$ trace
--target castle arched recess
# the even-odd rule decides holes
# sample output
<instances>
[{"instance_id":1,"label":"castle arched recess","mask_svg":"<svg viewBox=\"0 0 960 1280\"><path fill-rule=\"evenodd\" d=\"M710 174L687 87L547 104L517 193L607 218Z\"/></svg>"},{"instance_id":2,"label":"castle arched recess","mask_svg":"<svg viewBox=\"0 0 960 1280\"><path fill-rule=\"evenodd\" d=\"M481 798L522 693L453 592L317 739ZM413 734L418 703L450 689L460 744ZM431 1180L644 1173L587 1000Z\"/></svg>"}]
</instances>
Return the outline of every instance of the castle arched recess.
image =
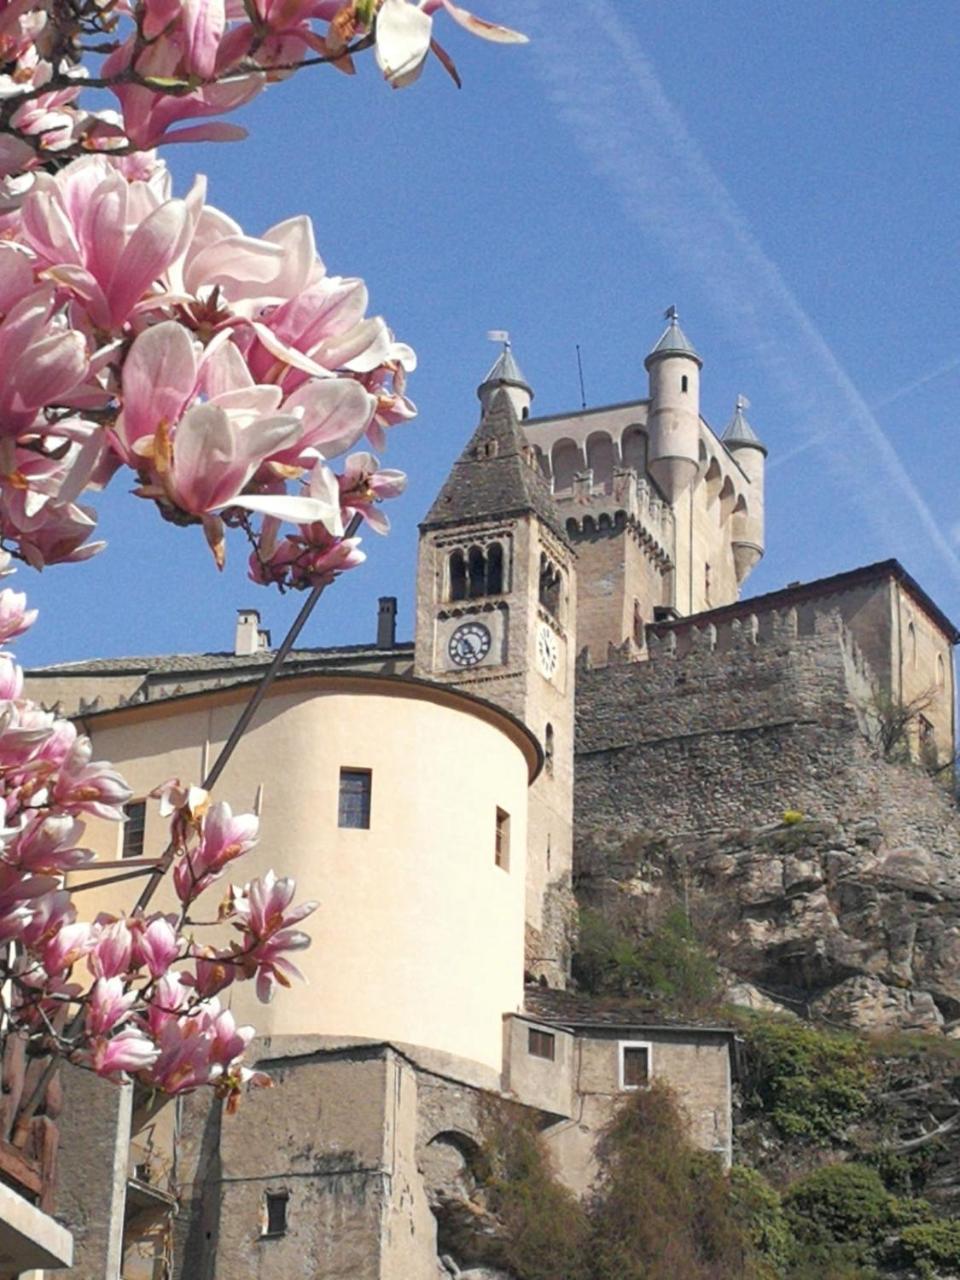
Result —
<instances>
[{"instance_id":1,"label":"castle arched recess","mask_svg":"<svg viewBox=\"0 0 960 1280\"><path fill-rule=\"evenodd\" d=\"M623 465L635 470L639 476L643 476L646 470L647 462L647 436L638 426L628 426L621 437L621 454Z\"/></svg>"},{"instance_id":2,"label":"castle arched recess","mask_svg":"<svg viewBox=\"0 0 960 1280\"><path fill-rule=\"evenodd\" d=\"M580 448L573 440L563 439L556 442L553 447L552 454L553 487L556 493L572 489L575 475L585 468Z\"/></svg>"},{"instance_id":3,"label":"castle arched recess","mask_svg":"<svg viewBox=\"0 0 960 1280\"><path fill-rule=\"evenodd\" d=\"M721 523L725 522L727 518L733 510L736 502L736 494L731 478L725 477L719 496L719 518Z\"/></svg>"},{"instance_id":4,"label":"castle arched recess","mask_svg":"<svg viewBox=\"0 0 960 1280\"><path fill-rule=\"evenodd\" d=\"M588 437L586 446L587 468L593 471L594 484L602 487L606 493L612 489L613 472L615 463L614 444L610 436L603 432L595 432Z\"/></svg>"}]
</instances>

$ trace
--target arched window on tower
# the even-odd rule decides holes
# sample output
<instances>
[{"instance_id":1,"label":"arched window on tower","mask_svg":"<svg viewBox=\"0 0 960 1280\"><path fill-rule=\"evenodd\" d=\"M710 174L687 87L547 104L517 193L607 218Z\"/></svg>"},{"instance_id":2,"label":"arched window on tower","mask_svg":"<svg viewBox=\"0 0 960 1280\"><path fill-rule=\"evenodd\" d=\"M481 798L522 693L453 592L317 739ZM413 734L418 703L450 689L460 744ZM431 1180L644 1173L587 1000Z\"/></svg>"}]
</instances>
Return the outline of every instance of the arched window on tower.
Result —
<instances>
[{"instance_id":1,"label":"arched window on tower","mask_svg":"<svg viewBox=\"0 0 960 1280\"><path fill-rule=\"evenodd\" d=\"M541 555L538 598L541 605L555 617L559 617L562 577L561 573L549 560L546 555Z\"/></svg>"},{"instance_id":2,"label":"arched window on tower","mask_svg":"<svg viewBox=\"0 0 960 1280\"><path fill-rule=\"evenodd\" d=\"M936 665L936 684L938 689L944 689L946 682L946 669L944 659L942 655L938 655Z\"/></svg>"},{"instance_id":3,"label":"arched window on tower","mask_svg":"<svg viewBox=\"0 0 960 1280\"><path fill-rule=\"evenodd\" d=\"M915 669L917 665L918 654L917 647L917 638L916 629L913 621L910 621L907 628L907 659L911 667Z\"/></svg>"},{"instance_id":4,"label":"arched window on tower","mask_svg":"<svg viewBox=\"0 0 960 1280\"><path fill-rule=\"evenodd\" d=\"M554 763L554 730L552 724L548 723L545 729L544 752L544 765L546 773L552 775Z\"/></svg>"},{"instance_id":5,"label":"arched window on tower","mask_svg":"<svg viewBox=\"0 0 960 1280\"><path fill-rule=\"evenodd\" d=\"M468 567L468 593L470 598L482 597L486 590L486 560L483 550L477 546L473 546L469 550L467 563Z\"/></svg>"},{"instance_id":6,"label":"arched window on tower","mask_svg":"<svg viewBox=\"0 0 960 1280\"><path fill-rule=\"evenodd\" d=\"M681 375L681 390L683 394L688 392L688 375Z\"/></svg>"},{"instance_id":7,"label":"arched window on tower","mask_svg":"<svg viewBox=\"0 0 960 1280\"><path fill-rule=\"evenodd\" d=\"M490 595L501 594L503 590L503 551L500 543L495 542L488 547L486 559L486 594Z\"/></svg>"},{"instance_id":8,"label":"arched window on tower","mask_svg":"<svg viewBox=\"0 0 960 1280\"><path fill-rule=\"evenodd\" d=\"M448 564L449 580L449 597L453 602L465 599L467 595L467 576L465 559L462 551L456 550L450 556Z\"/></svg>"}]
</instances>

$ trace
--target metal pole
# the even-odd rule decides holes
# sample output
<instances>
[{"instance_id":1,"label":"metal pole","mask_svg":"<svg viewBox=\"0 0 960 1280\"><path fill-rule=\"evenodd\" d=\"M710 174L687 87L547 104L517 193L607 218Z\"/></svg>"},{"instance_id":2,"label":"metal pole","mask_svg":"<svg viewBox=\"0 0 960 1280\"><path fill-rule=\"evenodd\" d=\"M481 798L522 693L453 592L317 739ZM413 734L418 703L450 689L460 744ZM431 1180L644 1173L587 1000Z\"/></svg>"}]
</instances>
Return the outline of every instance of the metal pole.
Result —
<instances>
[{"instance_id":1,"label":"metal pole","mask_svg":"<svg viewBox=\"0 0 960 1280\"><path fill-rule=\"evenodd\" d=\"M216 784L265 697L277 674L325 589L327 584L321 584L312 589L272 660L266 672L254 691L212 766L200 784L203 789L209 791ZM175 854L175 845L171 842L165 850L135 905L134 912L144 911L152 899L163 877L169 869ZM359 526L362 518L358 513L351 520L345 531L344 538L351 537Z\"/></svg>"}]
</instances>

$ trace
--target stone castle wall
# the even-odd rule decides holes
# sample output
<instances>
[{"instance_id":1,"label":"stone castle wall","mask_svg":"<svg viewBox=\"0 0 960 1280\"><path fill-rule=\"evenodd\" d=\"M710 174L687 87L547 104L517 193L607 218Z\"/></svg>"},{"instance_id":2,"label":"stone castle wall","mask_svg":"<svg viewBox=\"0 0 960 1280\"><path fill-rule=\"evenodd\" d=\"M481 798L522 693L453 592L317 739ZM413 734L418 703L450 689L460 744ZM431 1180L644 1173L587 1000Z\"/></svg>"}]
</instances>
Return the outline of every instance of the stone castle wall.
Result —
<instances>
[{"instance_id":1,"label":"stone castle wall","mask_svg":"<svg viewBox=\"0 0 960 1280\"><path fill-rule=\"evenodd\" d=\"M601 828L675 835L712 832L779 822L786 810L852 821L864 815L881 821L890 838L922 842L935 848L960 851L957 812L945 790L916 768L892 766L878 757L870 742L875 682L870 668L838 614L822 613L801 622L794 610L689 631L679 657L674 636L651 637L648 662L625 661L612 649L608 666L578 670L576 786L578 841Z\"/></svg>"}]
</instances>

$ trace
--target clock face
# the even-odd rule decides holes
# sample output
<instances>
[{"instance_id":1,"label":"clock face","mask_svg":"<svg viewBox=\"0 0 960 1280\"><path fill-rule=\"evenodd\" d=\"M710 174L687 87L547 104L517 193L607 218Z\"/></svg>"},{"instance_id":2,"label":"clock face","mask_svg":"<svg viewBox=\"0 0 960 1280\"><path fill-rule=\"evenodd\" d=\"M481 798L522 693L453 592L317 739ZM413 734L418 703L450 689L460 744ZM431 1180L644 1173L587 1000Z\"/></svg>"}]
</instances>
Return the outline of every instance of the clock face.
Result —
<instances>
[{"instance_id":1,"label":"clock face","mask_svg":"<svg viewBox=\"0 0 960 1280\"><path fill-rule=\"evenodd\" d=\"M536 648L538 664L542 673L549 679L553 677L557 670L559 663L559 646L555 635L548 625L541 623L538 629Z\"/></svg>"},{"instance_id":2,"label":"clock face","mask_svg":"<svg viewBox=\"0 0 960 1280\"><path fill-rule=\"evenodd\" d=\"M472 667L478 665L489 653L491 646L491 634L487 627L477 622L469 622L460 625L451 635L448 645L448 653L453 663L461 667Z\"/></svg>"}]
</instances>

